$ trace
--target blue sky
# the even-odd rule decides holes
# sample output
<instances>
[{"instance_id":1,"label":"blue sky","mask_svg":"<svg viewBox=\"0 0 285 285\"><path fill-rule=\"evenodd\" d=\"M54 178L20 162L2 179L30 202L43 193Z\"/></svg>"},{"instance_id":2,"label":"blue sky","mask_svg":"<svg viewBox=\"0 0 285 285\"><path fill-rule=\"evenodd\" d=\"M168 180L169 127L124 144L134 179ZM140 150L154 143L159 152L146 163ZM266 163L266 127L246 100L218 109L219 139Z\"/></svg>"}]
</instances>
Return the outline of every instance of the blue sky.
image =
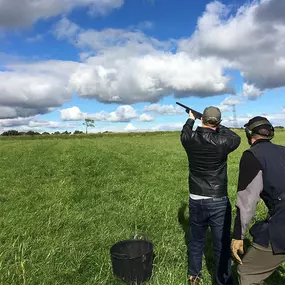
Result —
<instances>
[{"instance_id":1,"label":"blue sky","mask_svg":"<svg viewBox=\"0 0 285 285\"><path fill-rule=\"evenodd\" d=\"M49 5L40 0L36 7L30 0L5 0L0 3L0 39L1 43L0 58L0 132L10 129L45 131L83 130L83 118L92 118L97 122L92 132L112 131L179 130L187 118L186 113L174 103L179 101L200 111L211 105L218 106L222 111L224 125L233 126L233 104L236 109L238 126L242 126L251 116L265 114L276 125L285 125L284 99L285 73L285 21L279 11L285 11L285 4L277 0L247 1L211 1L169 0L91 0L51 1Z\"/></svg>"}]
</instances>

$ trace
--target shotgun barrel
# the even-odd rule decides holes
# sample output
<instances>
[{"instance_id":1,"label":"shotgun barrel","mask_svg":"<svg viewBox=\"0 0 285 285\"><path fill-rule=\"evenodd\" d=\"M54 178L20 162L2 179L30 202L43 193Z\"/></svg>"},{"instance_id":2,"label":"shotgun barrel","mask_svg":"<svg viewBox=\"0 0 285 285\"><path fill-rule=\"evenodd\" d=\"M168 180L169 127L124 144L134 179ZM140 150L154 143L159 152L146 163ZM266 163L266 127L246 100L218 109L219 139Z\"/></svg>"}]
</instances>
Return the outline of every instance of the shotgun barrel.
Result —
<instances>
[{"instance_id":1,"label":"shotgun barrel","mask_svg":"<svg viewBox=\"0 0 285 285\"><path fill-rule=\"evenodd\" d=\"M196 118L201 120L203 115L203 114L189 107L178 102L175 103L178 105L179 105L185 109L186 113L189 113L191 111L195 117Z\"/></svg>"}]
</instances>

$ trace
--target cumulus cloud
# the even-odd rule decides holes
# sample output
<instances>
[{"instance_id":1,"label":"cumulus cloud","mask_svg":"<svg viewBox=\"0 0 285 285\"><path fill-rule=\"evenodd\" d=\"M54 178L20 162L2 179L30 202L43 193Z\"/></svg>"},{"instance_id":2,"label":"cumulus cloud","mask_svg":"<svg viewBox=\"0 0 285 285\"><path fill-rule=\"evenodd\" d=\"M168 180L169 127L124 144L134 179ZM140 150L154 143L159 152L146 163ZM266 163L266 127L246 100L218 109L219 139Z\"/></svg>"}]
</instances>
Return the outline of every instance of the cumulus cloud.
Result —
<instances>
[{"instance_id":1,"label":"cumulus cloud","mask_svg":"<svg viewBox=\"0 0 285 285\"><path fill-rule=\"evenodd\" d=\"M130 131L134 131L138 129L133 125L130 123L124 128L124 130L129 132Z\"/></svg>"},{"instance_id":2,"label":"cumulus cloud","mask_svg":"<svg viewBox=\"0 0 285 285\"><path fill-rule=\"evenodd\" d=\"M40 120L33 116L31 117L27 117L25 118L21 117L10 119L0 119L0 130L5 131L5 130L14 129L21 131L25 131L35 129L39 131L42 131L48 129L66 129L75 127L75 125L71 124L63 124L59 122L55 121Z\"/></svg>"},{"instance_id":3,"label":"cumulus cloud","mask_svg":"<svg viewBox=\"0 0 285 285\"><path fill-rule=\"evenodd\" d=\"M233 92L230 83L230 79L224 76L221 62L213 59L205 58L192 58L184 53L173 54L169 53L159 52L142 56L136 56L122 57L118 54L116 49L98 56L89 58L70 78L70 84L75 91L82 97L87 98L94 98L101 102L110 102L124 104L130 104L138 102L150 102L154 103L160 100L164 96L172 94L177 98L191 96L197 96L204 97L224 93Z\"/></svg>"},{"instance_id":4,"label":"cumulus cloud","mask_svg":"<svg viewBox=\"0 0 285 285\"><path fill-rule=\"evenodd\" d=\"M68 19L64 18L55 26L54 33L58 38L65 38L69 40L73 43L80 48L88 48L92 50L97 52L108 49L115 47L113 46L120 47L121 54L127 55L126 51L136 55L144 53L153 52L157 49L162 50L170 50L175 47L176 41L170 39L167 41L160 41L155 38L148 36L141 31L137 29L120 29L108 28L101 30L96 30L92 29L84 30L79 27L74 23L69 21ZM64 30L65 28L70 29L71 33L65 35ZM121 48L123 47L127 47L127 50ZM74 38L76 40L74 43Z\"/></svg>"},{"instance_id":5,"label":"cumulus cloud","mask_svg":"<svg viewBox=\"0 0 285 285\"><path fill-rule=\"evenodd\" d=\"M156 103L164 96L173 95L177 98L192 96L204 97L219 94L235 94L230 79L225 73L226 68L240 70L245 82L242 95L249 99L258 98L266 89L285 86L285 26L282 1L269 0L242 5L235 14L229 6L216 1L207 5L205 13L199 18L196 31L190 39L179 41L179 49L175 49L176 42L172 40L162 42L146 35L137 29L122 30L118 29L84 30L64 17L54 28L55 37L72 41L81 51L82 62L49 61L30 64L24 63L5 66L0 73L0 105L6 117L28 116L48 112L51 108L58 107L71 99L74 92L84 98L92 98L104 103L115 103L125 105L141 102ZM30 18L24 23L18 15L16 24L25 24L33 22L40 18L45 18L62 13L80 5L98 7L102 5L120 6L124 2L117 0L87 0L83 1L75 0L70 1L67 10L61 4L66 2L62 0L49 2L49 7L39 14L46 1L39 1L37 6L30 7L32 2L11 0L0 2L0 25L14 17L6 17L12 10L24 16L28 8ZM130 117L120 114L121 110L112 114L103 111L94 115L100 121L127 121L133 119L151 119L136 113ZM222 104L223 109L231 105ZM10 8L17 4L18 9Z\"/></svg>"},{"instance_id":6,"label":"cumulus cloud","mask_svg":"<svg viewBox=\"0 0 285 285\"><path fill-rule=\"evenodd\" d=\"M11 118L32 116L33 115L46 113L72 99L73 91L69 88L68 81L69 76L75 69L77 63L73 62L53 61L46 61L48 62L28 63L14 63L6 66L4 71L0 71L0 105L1 111L0 118Z\"/></svg>"},{"instance_id":7,"label":"cumulus cloud","mask_svg":"<svg viewBox=\"0 0 285 285\"><path fill-rule=\"evenodd\" d=\"M243 86L242 96L243 96L249 99L250 100L254 100L260 97L264 92L257 88L252 84L250 84L244 83Z\"/></svg>"},{"instance_id":8,"label":"cumulus cloud","mask_svg":"<svg viewBox=\"0 0 285 285\"><path fill-rule=\"evenodd\" d=\"M124 0L47 0L39 0L35 1L29 0L2 0L0 3L0 27L23 27L32 25L35 22L40 19L47 19L61 14L70 12L73 9L79 7L89 7L90 14L100 15L104 15L108 13L113 9L119 8L124 4Z\"/></svg>"},{"instance_id":9,"label":"cumulus cloud","mask_svg":"<svg viewBox=\"0 0 285 285\"><path fill-rule=\"evenodd\" d=\"M179 44L179 50L186 51L190 54L196 54L197 56L216 57L226 61L228 67L240 70L246 82L262 90L269 88L277 88L285 85L285 77L283 76L285 72L285 43L284 38L285 34L284 5L284 1L276 0L265 0L260 2L256 1L246 4L239 8L236 14L229 16L231 12L231 8L217 1L208 4L205 13L199 18L196 31L190 39L181 40Z\"/></svg>"},{"instance_id":10,"label":"cumulus cloud","mask_svg":"<svg viewBox=\"0 0 285 285\"><path fill-rule=\"evenodd\" d=\"M255 116L264 116L275 126L279 125L284 126L285 126L285 113L281 111L277 113L259 114L260 113L251 114L244 114L237 117L236 119L238 126L239 127L243 127L249 120ZM232 127L235 121L232 115L227 117L223 118L223 123L225 126Z\"/></svg>"},{"instance_id":11,"label":"cumulus cloud","mask_svg":"<svg viewBox=\"0 0 285 285\"><path fill-rule=\"evenodd\" d=\"M225 99L221 104L222 105L231 106L243 104L242 100L241 102L238 97L230 96L226 98Z\"/></svg>"},{"instance_id":12,"label":"cumulus cloud","mask_svg":"<svg viewBox=\"0 0 285 285\"><path fill-rule=\"evenodd\" d=\"M145 122L149 122L154 120L154 118L147 114L143 114L139 115L133 107L129 105L123 105L118 107L115 111L111 112L100 111L99 113L90 114L83 112L76 106L69 108L60 110L61 120L66 121L80 121L86 118L92 119L96 121L111 122L129 122L134 119L138 121Z\"/></svg>"},{"instance_id":13,"label":"cumulus cloud","mask_svg":"<svg viewBox=\"0 0 285 285\"><path fill-rule=\"evenodd\" d=\"M28 117L40 114L44 114L49 112L53 109L51 108L30 108L18 107L14 107L0 106L0 119L12 118L23 117Z\"/></svg>"},{"instance_id":14,"label":"cumulus cloud","mask_svg":"<svg viewBox=\"0 0 285 285\"><path fill-rule=\"evenodd\" d=\"M240 100L239 96L227 96L219 105L215 106L218 107L222 113L223 112L232 111L234 106L242 104L244 104L244 102Z\"/></svg>"},{"instance_id":15,"label":"cumulus cloud","mask_svg":"<svg viewBox=\"0 0 285 285\"><path fill-rule=\"evenodd\" d=\"M161 105L157 103L156 104L152 104L147 106L145 106L143 110L146 112L149 112L162 115L175 115L184 113L184 109L181 109L183 108L177 106L175 107L172 105Z\"/></svg>"},{"instance_id":16,"label":"cumulus cloud","mask_svg":"<svg viewBox=\"0 0 285 285\"><path fill-rule=\"evenodd\" d=\"M150 122L154 120L155 118L153 117L148 114L143 114L139 116L137 120L143 122Z\"/></svg>"},{"instance_id":17,"label":"cumulus cloud","mask_svg":"<svg viewBox=\"0 0 285 285\"><path fill-rule=\"evenodd\" d=\"M156 102L162 97L173 93L177 97L198 96L202 97L226 93L234 93L229 77L225 76L223 71L224 63L214 58L192 57L183 52L177 53L172 52L176 46L176 41L170 39L166 41L160 41L135 29L124 30L111 28L100 30L87 30L81 29L75 24L64 18L56 26L54 33L58 38L65 38L78 47L84 50L80 56L84 62L70 78L70 85L81 97L94 98L102 102L111 102L123 104L129 104L139 102Z\"/></svg>"},{"instance_id":18,"label":"cumulus cloud","mask_svg":"<svg viewBox=\"0 0 285 285\"><path fill-rule=\"evenodd\" d=\"M62 121L77 121L84 120L87 114L80 111L80 110L77 106L73 106L73 107L65 109L59 111L60 113L60 117Z\"/></svg>"}]
</instances>

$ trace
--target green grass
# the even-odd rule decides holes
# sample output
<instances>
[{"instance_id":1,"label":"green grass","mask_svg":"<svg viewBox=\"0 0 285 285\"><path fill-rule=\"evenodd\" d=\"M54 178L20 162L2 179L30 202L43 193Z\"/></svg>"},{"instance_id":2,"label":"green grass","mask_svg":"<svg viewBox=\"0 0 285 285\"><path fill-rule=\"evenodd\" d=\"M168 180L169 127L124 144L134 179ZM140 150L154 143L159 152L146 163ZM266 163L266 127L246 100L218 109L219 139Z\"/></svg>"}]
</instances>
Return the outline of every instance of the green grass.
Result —
<instances>
[{"instance_id":1,"label":"green grass","mask_svg":"<svg viewBox=\"0 0 285 285\"><path fill-rule=\"evenodd\" d=\"M0 169L1 173L0 194L0 285L19 284L97 284L123 284L113 276L109 251L111 246L118 241L132 237L136 233L144 233L153 243L156 256L154 263L154 271L149 284L163 285L186 284L187 261L185 237L188 215L187 205L188 201L188 167L186 155L181 145L179 132L119 135L115 134L64 137L4 138L0 140ZM243 133L242 145L229 158L229 194L234 209L239 159L247 144ZM213 260L209 238L207 242L206 254L207 258L203 264L203 284L211 284L210 274L213 270ZM268 281L268 284L282 284L281 274L285 279L285 267L281 267ZM285 132L279 131L275 142L282 144L285 140ZM266 213L264 206L259 204L257 218L263 217Z\"/></svg>"}]
</instances>

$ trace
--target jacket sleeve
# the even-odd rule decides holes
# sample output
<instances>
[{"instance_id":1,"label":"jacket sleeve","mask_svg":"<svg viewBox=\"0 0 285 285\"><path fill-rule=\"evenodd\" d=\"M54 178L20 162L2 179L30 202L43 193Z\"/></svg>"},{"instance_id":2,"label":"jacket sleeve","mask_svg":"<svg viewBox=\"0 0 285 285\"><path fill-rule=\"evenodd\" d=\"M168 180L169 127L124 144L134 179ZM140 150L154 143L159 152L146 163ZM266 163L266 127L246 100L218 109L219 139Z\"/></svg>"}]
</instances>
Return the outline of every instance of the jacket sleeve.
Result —
<instances>
[{"instance_id":1,"label":"jacket sleeve","mask_svg":"<svg viewBox=\"0 0 285 285\"><path fill-rule=\"evenodd\" d=\"M182 130L181 133L181 137L180 135L182 145L184 145L191 140L193 128L195 122L194 120L189 118L184 125Z\"/></svg>"},{"instance_id":2,"label":"jacket sleeve","mask_svg":"<svg viewBox=\"0 0 285 285\"><path fill-rule=\"evenodd\" d=\"M225 136L225 142L227 149L229 153L233 151L238 148L241 142L241 140L240 136L236 134L236 133L232 131L228 128L222 125L221 125L217 128L217 132L222 135Z\"/></svg>"},{"instance_id":3,"label":"jacket sleeve","mask_svg":"<svg viewBox=\"0 0 285 285\"><path fill-rule=\"evenodd\" d=\"M234 227L233 238L239 240L244 239L245 233L255 213L257 205L260 199L260 195L263 190L263 183L262 170L261 166L259 162L252 153L246 151L243 155L240 162L239 172L238 187L236 208L237 210Z\"/></svg>"}]
</instances>

